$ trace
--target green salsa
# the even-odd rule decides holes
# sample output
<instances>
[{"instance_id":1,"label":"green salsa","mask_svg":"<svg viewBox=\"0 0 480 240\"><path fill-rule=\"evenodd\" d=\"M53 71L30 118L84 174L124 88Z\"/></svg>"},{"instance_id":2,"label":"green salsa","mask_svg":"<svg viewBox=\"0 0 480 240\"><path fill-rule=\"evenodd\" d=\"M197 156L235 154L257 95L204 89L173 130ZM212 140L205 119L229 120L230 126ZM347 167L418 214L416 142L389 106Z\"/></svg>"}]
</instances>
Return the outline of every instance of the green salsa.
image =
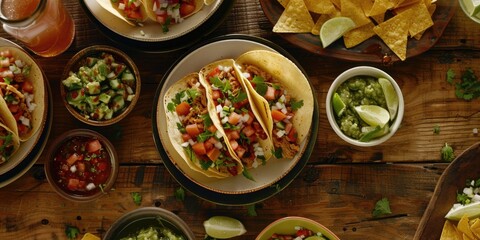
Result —
<instances>
[{"instance_id":1,"label":"green salsa","mask_svg":"<svg viewBox=\"0 0 480 240\"><path fill-rule=\"evenodd\" d=\"M336 91L346 106L344 112L339 116L335 116L336 121L342 132L354 139L359 139L373 129L371 126L363 121L356 112L355 107L362 105L376 105L381 107L387 109L386 99L381 86L378 81L378 79L370 76L356 76L347 80L338 87Z\"/></svg>"},{"instance_id":2,"label":"green salsa","mask_svg":"<svg viewBox=\"0 0 480 240\"><path fill-rule=\"evenodd\" d=\"M131 222L118 233L111 239L130 240L185 240L187 239L174 225L160 217L150 217Z\"/></svg>"}]
</instances>

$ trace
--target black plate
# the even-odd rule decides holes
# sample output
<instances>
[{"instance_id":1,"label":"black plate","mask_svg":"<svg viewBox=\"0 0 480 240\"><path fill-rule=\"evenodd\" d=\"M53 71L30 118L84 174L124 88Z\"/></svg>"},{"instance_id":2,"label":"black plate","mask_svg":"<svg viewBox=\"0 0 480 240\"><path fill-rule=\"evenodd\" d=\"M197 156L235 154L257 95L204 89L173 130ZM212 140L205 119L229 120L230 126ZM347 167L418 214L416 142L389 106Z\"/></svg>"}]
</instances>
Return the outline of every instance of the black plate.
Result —
<instances>
[{"instance_id":1,"label":"black plate","mask_svg":"<svg viewBox=\"0 0 480 240\"><path fill-rule=\"evenodd\" d=\"M97 26L106 37L117 43L121 44L123 48L137 49L146 52L168 52L190 47L212 32L222 23L229 13L235 2L234 0L224 0L213 15L199 27L192 31L180 37L160 42L154 42L142 41L128 38L117 33L108 28L96 19L85 4L84 0L78 0L88 18L97 25Z\"/></svg>"},{"instance_id":2,"label":"black plate","mask_svg":"<svg viewBox=\"0 0 480 240\"><path fill-rule=\"evenodd\" d=\"M297 164L291 169L289 173L269 187L264 188L257 191L233 195L221 193L207 189L194 182L186 176L177 167L169 158L168 154L164 149L159 134L159 130L157 126L157 114L154 113L152 119L153 133L155 144L167 169L178 182L185 188L201 198L218 204L227 205L247 205L261 201L271 197L285 188L290 184L301 171L308 161L313 150L316 140L319 124L319 114L318 105L315 96L314 92L314 110L311 129L311 133L305 149L304 155L300 158ZM261 38L244 35L227 35L225 36L217 37L202 43L192 48L193 50L211 43L218 41L237 39L251 41L265 45L279 52L294 62L302 71L306 75L305 70L300 65L287 51L275 44L267 40ZM167 77L179 62L188 55L192 51L187 51L187 53L176 61L165 74L156 92L152 111L156 113L161 91ZM314 89L312 85L311 89Z\"/></svg>"}]
</instances>

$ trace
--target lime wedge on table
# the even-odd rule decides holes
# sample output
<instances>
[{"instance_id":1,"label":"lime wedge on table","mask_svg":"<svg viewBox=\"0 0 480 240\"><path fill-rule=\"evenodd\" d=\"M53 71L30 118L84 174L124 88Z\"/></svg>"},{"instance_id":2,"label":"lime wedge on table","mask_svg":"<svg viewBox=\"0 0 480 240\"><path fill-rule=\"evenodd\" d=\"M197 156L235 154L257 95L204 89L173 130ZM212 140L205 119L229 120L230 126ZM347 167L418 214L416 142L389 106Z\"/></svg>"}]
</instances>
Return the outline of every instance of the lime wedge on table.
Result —
<instances>
[{"instance_id":1,"label":"lime wedge on table","mask_svg":"<svg viewBox=\"0 0 480 240\"><path fill-rule=\"evenodd\" d=\"M342 115L346 108L346 105L341 98L339 94L335 92L332 99L332 103L335 114L339 117Z\"/></svg>"},{"instance_id":2,"label":"lime wedge on table","mask_svg":"<svg viewBox=\"0 0 480 240\"><path fill-rule=\"evenodd\" d=\"M244 234L246 230L243 225L239 220L230 217L222 216L215 216L210 218L203 223L206 233L211 237L221 239L225 239L230 238Z\"/></svg>"},{"instance_id":3,"label":"lime wedge on table","mask_svg":"<svg viewBox=\"0 0 480 240\"><path fill-rule=\"evenodd\" d=\"M381 86L386 99L388 110L390 114L390 118L392 121L395 117L398 109L399 102L397 94L391 82L388 80L384 78L379 78L378 81Z\"/></svg>"},{"instance_id":4,"label":"lime wedge on table","mask_svg":"<svg viewBox=\"0 0 480 240\"><path fill-rule=\"evenodd\" d=\"M356 113L357 112L361 119L371 126L380 126L380 129L384 127L386 123L388 123L390 119L390 115L388 111L385 109L379 106L375 105L361 105L356 107L355 106Z\"/></svg>"},{"instance_id":5,"label":"lime wedge on table","mask_svg":"<svg viewBox=\"0 0 480 240\"><path fill-rule=\"evenodd\" d=\"M472 203L465 205L461 205L457 207L452 207L445 217L447 219L457 221L461 219L464 215L466 215L470 218L475 218L479 216L480 216L480 202L474 202L476 203Z\"/></svg>"},{"instance_id":6,"label":"lime wedge on table","mask_svg":"<svg viewBox=\"0 0 480 240\"><path fill-rule=\"evenodd\" d=\"M347 32L352 29L355 28L355 24L352 19L351 19L347 17L335 17L326 21L321 27L319 36L323 46L323 48L325 48L332 43L341 37Z\"/></svg>"}]
</instances>

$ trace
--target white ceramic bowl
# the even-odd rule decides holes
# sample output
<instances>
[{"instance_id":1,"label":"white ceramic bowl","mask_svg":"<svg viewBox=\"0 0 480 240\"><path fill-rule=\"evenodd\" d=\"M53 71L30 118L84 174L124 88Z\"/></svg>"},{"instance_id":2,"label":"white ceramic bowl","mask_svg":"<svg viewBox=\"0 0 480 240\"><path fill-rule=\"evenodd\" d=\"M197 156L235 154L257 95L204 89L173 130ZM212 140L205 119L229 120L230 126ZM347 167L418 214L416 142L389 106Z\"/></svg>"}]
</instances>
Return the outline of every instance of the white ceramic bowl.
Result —
<instances>
[{"instance_id":1,"label":"white ceramic bowl","mask_svg":"<svg viewBox=\"0 0 480 240\"><path fill-rule=\"evenodd\" d=\"M328 237L328 239L333 240L341 240L334 233L327 228L321 224L311 219L303 217L297 216L289 216L277 220L271 223L262 230L255 240L268 240L274 234L278 234L291 235L295 234L297 227L301 227L312 231L315 233L320 232L324 236Z\"/></svg>"},{"instance_id":2,"label":"white ceramic bowl","mask_svg":"<svg viewBox=\"0 0 480 240\"><path fill-rule=\"evenodd\" d=\"M359 66L347 70L338 76L331 85L327 94L326 101L326 112L328 120L331 126L337 135L345 141L353 145L362 147L366 147L378 145L384 142L394 135L399 128L401 124L403 118L404 110L404 101L402 93L400 88L394 79L388 74L380 69L368 66ZM390 127L390 132L381 137L373 139L367 142L362 142L358 140L352 138L346 135L342 132L335 119L335 115L332 104L331 100L333 95L338 87L344 82L349 79L355 76L371 76L377 78L382 77L388 79L392 84L397 94L399 102L398 110L397 115Z\"/></svg>"}]
</instances>

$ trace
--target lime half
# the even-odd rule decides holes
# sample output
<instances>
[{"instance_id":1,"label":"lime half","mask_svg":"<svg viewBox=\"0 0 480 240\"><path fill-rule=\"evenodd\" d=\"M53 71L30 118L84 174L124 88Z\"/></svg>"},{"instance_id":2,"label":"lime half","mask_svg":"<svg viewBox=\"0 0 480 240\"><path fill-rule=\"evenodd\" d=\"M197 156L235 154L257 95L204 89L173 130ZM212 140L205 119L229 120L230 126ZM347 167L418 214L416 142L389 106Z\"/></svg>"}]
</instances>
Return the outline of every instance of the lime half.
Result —
<instances>
[{"instance_id":1,"label":"lime half","mask_svg":"<svg viewBox=\"0 0 480 240\"><path fill-rule=\"evenodd\" d=\"M380 129L384 127L386 123L388 123L390 119L390 115L388 111L385 109L379 106L375 105L361 105L354 108L362 120L371 126L380 126Z\"/></svg>"},{"instance_id":2,"label":"lime half","mask_svg":"<svg viewBox=\"0 0 480 240\"><path fill-rule=\"evenodd\" d=\"M461 219L464 215L466 215L470 218L475 218L480 216L480 202L474 202L476 203L472 203L465 205L454 205L449 211L445 217L447 219L457 221Z\"/></svg>"},{"instance_id":3,"label":"lime half","mask_svg":"<svg viewBox=\"0 0 480 240\"><path fill-rule=\"evenodd\" d=\"M372 140L373 139L383 136L388 133L390 128L388 124L384 124L386 125L382 128L380 126L372 127L367 127L362 128L362 132L364 128L367 130L365 130L366 134L362 136L359 140L359 141L364 142L368 142Z\"/></svg>"},{"instance_id":4,"label":"lime half","mask_svg":"<svg viewBox=\"0 0 480 240\"><path fill-rule=\"evenodd\" d=\"M332 103L334 111L336 115L336 116L340 117L342 115L346 108L346 105L341 98L339 94L335 92L332 99Z\"/></svg>"},{"instance_id":5,"label":"lime half","mask_svg":"<svg viewBox=\"0 0 480 240\"><path fill-rule=\"evenodd\" d=\"M335 17L326 21L321 27L319 36L323 46L323 48L325 48L332 43L341 37L347 32L352 29L356 26L354 22L351 18L345 17Z\"/></svg>"},{"instance_id":6,"label":"lime half","mask_svg":"<svg viewBox=\"0 0 480 240\"><path fill-rule=\"evenodd\" d=\"M480 12L480 0L463 0L463 1L465 5L466 9L470 15L470 16L474 16Z\"/></svg>"},{"instance_id":7,"label":"lime half","mask_svg":"<svg viewBox=\"0 0 480 240\"><path fill-rule=\"evenodd\" d=\"M385 96L386 102L390 115L390 119L393 120L395 117L398 110L399 102L397 94L391 82L388 80L384 78L379 78L378 81L382 88L383 92Z\"/></svg>"},{"instance_id":8,"label":"lime half","mask_svg":"<svg viewBox=\"0 0 480 240\"><path fill-rule=\"evenodd\" d=\"M222 216L215 216L210 218L203 223L206 233L211 237L221 239L226 239L242 235L246 232L246 230L242 223L238 220L230 217Z\"/></svg>"}]
</instances>

